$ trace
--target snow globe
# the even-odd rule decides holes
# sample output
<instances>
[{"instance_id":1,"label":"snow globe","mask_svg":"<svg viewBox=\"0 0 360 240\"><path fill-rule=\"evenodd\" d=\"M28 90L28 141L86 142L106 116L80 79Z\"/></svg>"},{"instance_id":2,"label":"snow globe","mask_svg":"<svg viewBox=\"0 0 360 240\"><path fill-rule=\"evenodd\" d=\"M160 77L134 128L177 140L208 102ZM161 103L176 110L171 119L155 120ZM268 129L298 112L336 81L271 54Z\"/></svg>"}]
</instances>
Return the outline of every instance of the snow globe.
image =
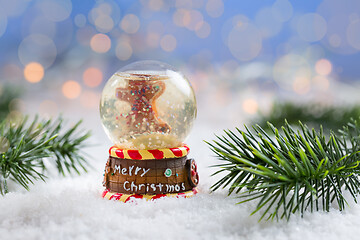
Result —
<instances>
[{"instance_id":1,"label":"snow globe","mask_svg":"<svg viewBox=\"0 0 360 240\"><path fill-rule=\"evenodd\" d=\"M158 61L139 61L123 67L110 78L103 89L100 105L100 114L104 130L114 145L109 150L109 157L105 167L103 184L105 188L103 198L125 202L135 198L140 198L151 200L166 196L183 197L190 197L197 193L196 187L199 181L195 160L187 157L189 148L184 142L191 129L197 113L196 102L194 92L189 82L184 75L169 65Z\"/></svg>"}]
</instances>

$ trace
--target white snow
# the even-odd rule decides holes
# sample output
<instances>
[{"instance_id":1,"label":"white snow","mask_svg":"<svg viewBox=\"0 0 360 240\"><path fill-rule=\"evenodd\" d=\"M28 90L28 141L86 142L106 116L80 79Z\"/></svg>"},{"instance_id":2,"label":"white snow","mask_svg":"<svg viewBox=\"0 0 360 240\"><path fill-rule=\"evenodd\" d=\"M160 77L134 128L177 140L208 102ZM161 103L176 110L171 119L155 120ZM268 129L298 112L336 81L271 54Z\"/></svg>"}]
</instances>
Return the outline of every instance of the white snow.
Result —
<instances>
[{"instance_id":1,"label":"white snow","mask_svg":"<svg viewBox=\"0 0 360 240\"><path fill-rule=\"evenodd\" d=\"M357 225L359 220L360 209L358 205L352 204L347 212L341 213L334 209L329 213L322 213L306 214L303 219L297 216L293 217L290 222L257 222L258 215L250 217L249 214L254 207L253 203L238 205L233 197L228 197L223 193L209 194L206 185L211 180L203 174L200 189L201 193L191 199L178 199L172 198L160 199L154 202L148 202L141 200L131 203L123 203L105 200L100 197L102 189L100 171L96 171L81 177L62 179L53 179L43 183L38 183L28 192L21 192L11 193L2 198L0 202L0 239L274 239L278 240L287 239L358 239L359 229Z\"/></svg>"}]
</instances>

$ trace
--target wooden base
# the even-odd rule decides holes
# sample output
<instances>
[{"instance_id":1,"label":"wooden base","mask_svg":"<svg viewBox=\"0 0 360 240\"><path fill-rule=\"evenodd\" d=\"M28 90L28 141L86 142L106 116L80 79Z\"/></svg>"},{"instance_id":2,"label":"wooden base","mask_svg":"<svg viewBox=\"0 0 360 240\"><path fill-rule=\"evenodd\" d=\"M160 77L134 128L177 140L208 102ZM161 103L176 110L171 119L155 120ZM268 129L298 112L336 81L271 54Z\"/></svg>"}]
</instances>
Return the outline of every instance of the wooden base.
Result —
<instances>
[{"instance_id":1,"label":"wooden base","mask_svg":"<svg viewBox=\"0 0 360 240\"><path fill-rule=\"evenodd\" d=\"M199 177L196 164L194 159L188 159L187 156L189 149L186 145L178 148L147 150L129 150L119 149L115 147L111 147L109 151L110 155L105 167L103 185L105 188L105 195L112 198L127 199L128 197L151 198L165 196L181 196L185 194L185 196L192 195L199 182Z\"/></svg>"}]
</instances>

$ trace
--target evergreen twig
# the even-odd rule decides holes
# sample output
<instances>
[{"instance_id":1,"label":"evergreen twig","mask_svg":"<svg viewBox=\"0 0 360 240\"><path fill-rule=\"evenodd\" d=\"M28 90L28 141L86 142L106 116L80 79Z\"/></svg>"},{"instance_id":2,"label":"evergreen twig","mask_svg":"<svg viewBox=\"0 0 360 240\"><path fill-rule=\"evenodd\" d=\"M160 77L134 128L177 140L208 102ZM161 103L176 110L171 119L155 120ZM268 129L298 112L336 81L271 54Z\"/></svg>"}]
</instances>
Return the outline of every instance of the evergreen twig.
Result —
<instances>
[{"instance_id":1,"label":"evergreen twig","mask_svg":"<svg viewBox=\"0 0 360 240\"><path fill-rule=\"evenodd\" d=\"M356 118L360 117L360 105L346 106L324 106L319 103L314 102L308 103L297 104L292 102L287 101L285 102L275 102L272 107L268 114L260 113L253 121L259 124L263 128L267 128L267 122L271 122L275 127L280 128L283 124L284 119L287 119L288 123L292 125L298 125L299 121L311 127L317 128L321 125L327 130L334 129L338 129L342 127L344 123L348 122L352 118L356 119Z\"/></svg>"},{"instance_id":2,"label":"evergreen twig","mask_svg":"<svg viewBox=\"0 0 360 240\"><path fill-rule=\"evenodd\" d=\"M7 182L9 179L22 186L26 189L29 189L29 184L38 179L44 180L46 176L45 172L47 168L43 160L48 159L54 163L58 171L63 175L74 172L80 174L81 170L86 171L87 163L84 157L81 153L81 148L85 147L84 141L90 137L90 132L79 131L80 121L68 130L63 132L64 120L60 117L55 120L39 120L37 116L31 121L26 117L18 123L12 123L5 120L0 123L0 194L4 194L8 193Z\"/></svg>"},{"instance_id":3,"label":"evergreen twig","mask_svg":"<svg viewBox=\"0 0 360 240\"><path fill-rule=\"evenodd\" d=\"M348 200L343 194L347 191L355 202L360 191L359 170L360 152L360 121L352 120L337 133L331 132L329 137L325 137L322 127L317 131L310 129L300 122L301 130L294 130L287 121L282 129L282 133L269 122L268 129L275 135L271 138L264 129L257 125L250 131L245 125L245 131L236 128L236 132L227 130L223 136L219 136L212 143L207 142L211 149L222 162L216 166L221 168L214 175L224 172L226 175L212 186L212 191L229 186L229 196L232 192L239 194L242 203L258 199L258 204L252 214L261 211L261 216L259 221L263 219L285 218L288 220L293 213L303 213L308 210L312 212L321 210L328 211L335 202L341 212L345 209Z\"/></svg>"}]
</instances>

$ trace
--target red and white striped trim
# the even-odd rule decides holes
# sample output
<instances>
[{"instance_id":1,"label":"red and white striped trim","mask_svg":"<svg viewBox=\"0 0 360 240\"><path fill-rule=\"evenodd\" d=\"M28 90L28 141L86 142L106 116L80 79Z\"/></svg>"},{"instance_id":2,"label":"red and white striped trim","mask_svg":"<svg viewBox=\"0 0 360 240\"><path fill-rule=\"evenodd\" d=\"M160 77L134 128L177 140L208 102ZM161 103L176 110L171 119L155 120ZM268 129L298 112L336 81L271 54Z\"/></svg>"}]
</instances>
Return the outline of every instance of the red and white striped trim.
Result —
<instances>
[{"instance_id":1,"label":"red and white striped trim","mask_svg":"<svg viewBox=\"0 0 360 240\"><path fill-rule=\"evenodd\" d=\"M189 198L193 196L198 193L198 192L197 188L193 188L192 190L185 192L178 193L158 194L126 194L110 192L109 190L104 190L103 194L102 192L102 197L106 199L111 200L123 202L129 202L136 199L144 199L152 201L163 197L168 197L185 198Z\"/></svg>"},{"instance_id":2,"label":"red and white striped trim","mask_svg":"<svg viewBox=\"0 0 360 240\"><path fill-rule=\"evenodd\" d=\"M188 155L189 151L190 150L188 146L184 144L183 146L175 148L153 149L155 150L141 150L125 149L121 149L114 146L109 149L109 155L113 157L125 159L141 160L152 159L157 159L176 158L180 158L185 156Z\"/></svg>"}]
</instances>

